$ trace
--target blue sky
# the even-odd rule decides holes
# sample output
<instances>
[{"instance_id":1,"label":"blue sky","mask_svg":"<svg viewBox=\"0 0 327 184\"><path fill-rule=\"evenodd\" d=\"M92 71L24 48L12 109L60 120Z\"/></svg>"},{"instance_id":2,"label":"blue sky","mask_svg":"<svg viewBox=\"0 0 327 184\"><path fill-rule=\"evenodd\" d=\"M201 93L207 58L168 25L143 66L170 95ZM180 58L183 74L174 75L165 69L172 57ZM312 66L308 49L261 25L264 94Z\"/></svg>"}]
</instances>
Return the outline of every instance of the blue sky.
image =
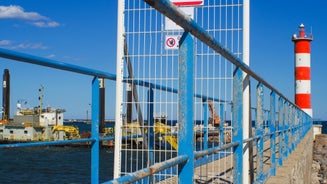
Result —
<instances>
[{"instance_id":1,"label":"blue sky","mask_svg":"<svg viewBox=\"0 0 327 184\"><path fill-rule=\"evenodd\" d=\"M101 70L114 74L116 70L116 46L117 0L85 0L81 1L73 0L64 1L38 0L13 0L11 1L0 1L0 47L74 64ZM327 26L324 22L327 18L325 11L327 1L323 0L306 1L302 0L281 0L269 1L251 0L251 10L250 65L260 76L273 85L286 96L293 101L294 95L294 61L293 44L290 37L298 31L298 25L302 23L306 26L307 33L312 31L314 39L311 45L311 54L312 104L314 118L327 120L327 114L325 109L327 85L325 81L327 68L326 60L327 38L326 34ZM67 110L65 118L86 118L86 111L90 111L91 93L91 83L92 77L79 75L44 67L0 59L0 71L2 79L3 69L8 68L11 74L11 94L12 116L18 99L28 100L31 107L38 105L38 90L40 85L44 85L44 105L63 108ZM115 99L109 97L115 93L113 81L106 81L107 90L107 113L107 118L114 118L114 107Z\"/></svg>"},{"instance_id":2,"label":"blue sky","mask_svg":"<svg viewBox=\"0 0 327 184\"><path fill-rule=\"evenodd\" d=\"M281 0L271 1L267 1L251 0L251 35L250 42L251 46L250 61L251 67L261 76L277 88L277 89L294 102L294 55L293 50L294 46L291 40L291 36L295 33L298 33L298 27L302 22L306 27L306 33L312 32L314 39L311 45L311 95L312 93L311 103L313 110L313 114L314 118L327 120L327 112L326 107L327 99L326 92L327 88L326 77L327 65L326 60L327 38L326 33L327 25L325 22L327 19L326 9L327 1L321 0L306 1L304 0L289 0L285 1Z\"/></svg>"},{"instance_id":3,"label":"blue sky","mask_svg":"<svg viewBox=\"0 0 327 184\"><path fill-rule=\"evenodd\" d=\"M2 1L0 4L1 8L0 23L0 45L1 47L69 63L83 66L113 73L116 71L116 26L117 2L112 0L104 0L98 1L84 0L83 3L75 0L71 1L44 1L38 0L26 1L22 0L20 1ZM1 59L0 69L2 78L3 68L9 68L11 76L11 116L15 110L17 100L21 99L28 100L28 104L32 107L38 105L38 90L42 84L44 87L44 105L66 109L65 118L86 118L86 111L90 112L91 94L91 85L92 77L88 76L78 75L63 71L59 71L49 68ZM107 98L107 104L114 104L114 98ZM115 83L109 81L107 87ZM4 9L10 12L5 16ZM108 117L113 118L113 113Z\"/></svg>"}]
</instances>

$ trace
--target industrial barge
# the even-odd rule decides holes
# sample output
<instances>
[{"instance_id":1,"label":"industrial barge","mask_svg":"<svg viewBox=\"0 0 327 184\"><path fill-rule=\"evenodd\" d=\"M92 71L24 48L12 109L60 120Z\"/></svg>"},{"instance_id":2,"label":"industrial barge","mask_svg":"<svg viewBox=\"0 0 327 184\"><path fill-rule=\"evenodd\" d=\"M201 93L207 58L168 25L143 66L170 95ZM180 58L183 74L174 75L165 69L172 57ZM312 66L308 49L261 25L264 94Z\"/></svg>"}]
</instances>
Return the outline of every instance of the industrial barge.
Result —
<instances>
[{"instance_id":1,"label":"industrial barge","mask_svg":"<svg viewBox=\"0 0 327 184\"><path fill-rule=\"evenodd\" d=\"M41 141L51 141L71 139L76 139L80 138L79 130L78 127L72 126L64 126L64 114L65 110L63 109L47 107L48 108L42 108L43 86L38 90L40 94L39 99L40 103L38 107L30 108L28 106L27 101L23 100L19 100L17 103L17 110L14 115L13 119L10 119L10 79L9 70L5 68L3 78L3 93L2 118L0 121L0 143L28 142Z\"/></svg>"}]
</instances>

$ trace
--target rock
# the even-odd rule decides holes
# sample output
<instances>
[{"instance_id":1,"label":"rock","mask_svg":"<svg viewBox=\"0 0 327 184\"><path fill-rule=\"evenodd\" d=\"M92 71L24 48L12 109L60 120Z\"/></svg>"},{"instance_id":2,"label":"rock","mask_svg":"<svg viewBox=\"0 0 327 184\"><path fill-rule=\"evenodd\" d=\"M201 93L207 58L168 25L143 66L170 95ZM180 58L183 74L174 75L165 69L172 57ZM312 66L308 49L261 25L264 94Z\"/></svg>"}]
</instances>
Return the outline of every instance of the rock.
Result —
<instances>
[{"instance_id":1,"label":"rock","mask_svg":"<svg viewBox=\"0 0 327 184\"><path fill-rule=\"evenodd\" d=\"M320 170L321 166L320 168L320 164L319 161L317 161L313 160L312 168L312 172L316 172L318 174Z\"/></svg>"},{"instance_id":2,"label":"rock","mask_svg":"<svg viewBox=\"0 0 327 184\"><path fill-rule=\"evenodd\" d=\"M312 170L311 183L314 184L326 183L327 181L327 134L318 134L320 135L316 135L314 143L313 152L313 159Z\"/></svg>"}]
</instances>

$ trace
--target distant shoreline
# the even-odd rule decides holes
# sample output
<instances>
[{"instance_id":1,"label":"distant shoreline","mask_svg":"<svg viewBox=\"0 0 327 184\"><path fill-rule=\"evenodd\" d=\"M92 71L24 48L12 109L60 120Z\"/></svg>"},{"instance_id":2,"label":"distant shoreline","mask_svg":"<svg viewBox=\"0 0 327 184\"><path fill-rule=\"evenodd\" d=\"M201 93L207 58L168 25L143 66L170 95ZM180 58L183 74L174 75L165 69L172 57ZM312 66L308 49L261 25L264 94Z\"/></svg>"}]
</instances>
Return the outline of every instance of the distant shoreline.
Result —
<instances>
[{"instance_id":1,"label":"distant shoreline","mask_svg":"<svg viewBox=\"0 0 327 184\"><path fill-rule=\"evenodd\" d=\"M91 121L92 120L80 119L65 119L64 122L69 122L84 123L90 123ZM116 121L113 119L109 120L105 120L105 123L113 123Z\"/></svg>"}]
</instances>

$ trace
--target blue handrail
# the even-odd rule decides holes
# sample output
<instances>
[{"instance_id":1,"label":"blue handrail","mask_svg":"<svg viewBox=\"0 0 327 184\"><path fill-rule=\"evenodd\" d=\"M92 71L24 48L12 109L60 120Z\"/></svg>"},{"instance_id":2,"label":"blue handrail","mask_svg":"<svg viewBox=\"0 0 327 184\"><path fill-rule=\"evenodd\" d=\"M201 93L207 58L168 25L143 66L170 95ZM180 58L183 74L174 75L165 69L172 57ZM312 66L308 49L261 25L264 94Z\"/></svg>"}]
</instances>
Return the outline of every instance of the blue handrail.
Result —
<instances>
[{"instance_id":1,"label":"blue handrail","mask_svg":"<svg viewBox=\"0 0 327 184\"><path fill-rule=\"evenodd\" d=\"M192 106L193 102L189 104L192 97L226 103L232 106L234 126L233 129L232 142L228 144L224 144L197 152L190 148L184 152L179 149L179 155L169 160L151 165L147 168L126 175L106 183L134 182L169 168L181 165L178 177L183 177L183 181L189 175L194 174L194 160L232 148L234 156L233 164L234 174L234 183L241 183L242 167L242 159L243 143L249 143L254 144L259 151L257 155L259 159L256 182L264 182L270 176L275 174L277 165L282 165L284 161L310 129L312 124L312 119L281 93L258 75L238 58L227 49L220 44L215 38L210 35L192 19L178 9L169 0L143 0L147 3L182 27L191 34L220 54L230 62L235 65L233 97L233 101L226 101L201 94L196 94L190 93L187 88L192 82L187 74L192 74L187 72L192 71L189 64L183 79L179 82L187 84L178 89L173 88L139 80L133 80L134 84L152 89L161 90L173 93L181 93L182 97L190 98L179 103L184 106L179 110L186 115L181 117L184 123L192 121L193 112L189 111L188 107ZM86 139L46 142L21 143L0 145L0 149L7 148L69 144L90 142L92 146L91 155L91 183L99 183L99 142L105 140L113 140L115 137L99 137L99 88L99 78L109 79L115 81L117 75L109 73L80 66L22 53L0 48L0 57L27 63L34 64L86 75L93 76L92 87L92 138ZM255 110L257 114L256 121L257 125L256 130L256 135L247 139L242 139L242 95L242 72L247 73L250 77L258 82L257 108ZM268 138L272 141L270 146L272 150L271 157L273 160L268 173L262 169L264 148L263 141ZM178 135L182 142L188 143L193 140L193 127L182 127L183 133ZM262 105L263 95L262 91L264 87L271 91L271 105L269 110L264 110ZM264 112L269 112L269 132L264 133L264 128L262 124L262 117ZM190 54L182 53L180 59L185 59L184 64L191 60ZM278 99L278 117L274 116L276 115L275 102L277 97ZM279 143L279 148L277 149L274 144L278 137ZM276 155L275 151L279 153L278 164L275 161ZM296 118L292 119L291 115L296 115L297 123L292 123ZM125 78L123 82L131 83L130 78ZM271 122L278 122L278 127L273 126ZM191 40L188 34L187 38Z\"/></svg>"}]
</instances>

